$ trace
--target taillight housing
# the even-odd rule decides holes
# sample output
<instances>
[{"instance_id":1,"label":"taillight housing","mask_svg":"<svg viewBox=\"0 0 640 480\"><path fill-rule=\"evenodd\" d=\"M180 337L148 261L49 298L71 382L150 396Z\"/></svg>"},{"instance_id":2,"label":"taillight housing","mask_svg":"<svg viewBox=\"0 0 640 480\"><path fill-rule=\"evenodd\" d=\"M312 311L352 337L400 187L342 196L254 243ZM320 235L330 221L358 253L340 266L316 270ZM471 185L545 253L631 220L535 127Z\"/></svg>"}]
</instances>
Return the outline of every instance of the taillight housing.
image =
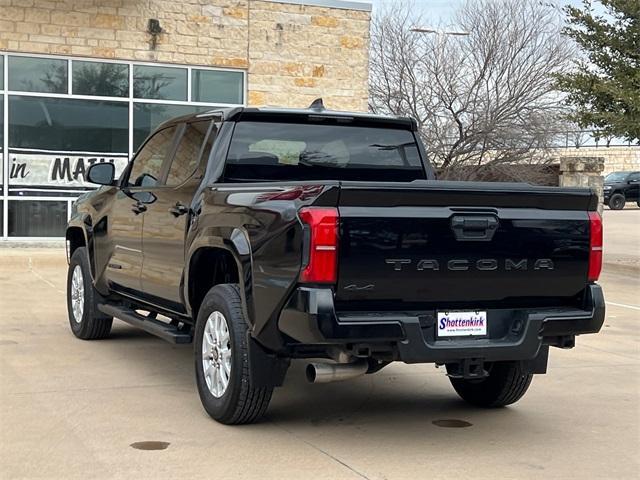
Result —
<instances>
[{"instance_id":1,"label":"taillight housing","mask_svg":"<svg viewBox=\"0 0 640 480\"><path fill-rule=\"evenodd\" d=\"M602 219L599 213L594 211L595 212L589 212L590 228L590 245L589 256L588 281L592 282L597 281L600 275L602 267L603 241L603 230Z\"/></svg>"},{"instance_id":2,"label":"taillight housing","mask_svg":"<svg viewBox=\"0 0 640 480\"><path fill-rule=\"evenodd\" d=\"M304 225L304 242L303 267L299 276L300 283L337 283L337 263L339 216L337 209L328 207L305 207L299 210L299 216Z\"/></svg>"}]
</instances>

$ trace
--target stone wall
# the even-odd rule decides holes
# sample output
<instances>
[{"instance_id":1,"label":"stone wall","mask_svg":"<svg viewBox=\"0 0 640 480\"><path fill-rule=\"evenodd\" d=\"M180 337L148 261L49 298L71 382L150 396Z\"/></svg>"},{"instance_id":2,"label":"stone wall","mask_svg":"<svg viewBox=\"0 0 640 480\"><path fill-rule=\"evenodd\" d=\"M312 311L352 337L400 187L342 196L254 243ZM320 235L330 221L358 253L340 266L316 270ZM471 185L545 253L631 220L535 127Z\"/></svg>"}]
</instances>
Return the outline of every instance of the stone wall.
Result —
<instances>
[{"instance_id":1,"label":"stone wall","mask_svg":"<svg viewBox=\"0 0 640 480\"><path fill-rule=\"evenodd\" d=\"M600 157L605 159L603 175L616 171L640 171L640 146L614 146L610 147L590 147L559 149L558 154L559 158L566 157Z\"/></svg>"},{"instance_id":2,"label":"stone wall","mask_svg":"<svg viewBox=\"0 0 640 480\"><path fill-rule=\"evenodd\" d=\"M598 210L602 215L603 207L603 178L602 173L604 169L605 159L601 157L588 157L584 156L580 157L565 157L560 159L560 167L559 186L566 187L578 187L593 188L596 192L599 198L599 203Z\"/></svg>"},{"instance_id":3,"label":"stone wall","mask_svg":"<svg viewBox=\"0 0 640 480\"><path fill-rule=\"evenodd\" d=\"M335 9L286 4L252 0L249 21L251 36L249 42L249 74L250 104L261 105L289 105L306 108L315 98L322 97L327 108L367 111L368 53L370 13L366 11Z\"/></svg>"},{"instance_id":4,"label":"stone wall","mask_svg":"<svg viewBox=\"0 0 640 480\"><path fill-rule=\"evenodd\" d=\"M248 104L253 105L271 105L305 107L321 95L329 108L359 110L367 110L367 77L370 11L284 3L268 0L115 0L0 0L0 50L12 52L58 54L88 57L241 68L248 70ZM149 18L159 19L162 30L155 50L151 49L151 35L146 32Z\"/></svg>"}]
</instances>

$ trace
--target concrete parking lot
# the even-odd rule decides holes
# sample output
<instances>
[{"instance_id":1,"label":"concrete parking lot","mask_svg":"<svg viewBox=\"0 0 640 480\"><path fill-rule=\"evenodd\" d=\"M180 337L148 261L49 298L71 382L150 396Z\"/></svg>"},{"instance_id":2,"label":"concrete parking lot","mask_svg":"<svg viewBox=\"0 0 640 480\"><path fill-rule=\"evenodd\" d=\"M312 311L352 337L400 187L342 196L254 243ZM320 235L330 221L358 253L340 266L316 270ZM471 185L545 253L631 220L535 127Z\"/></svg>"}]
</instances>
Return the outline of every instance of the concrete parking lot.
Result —
<instances>
[{"instance_id":1,"label":"concrete parking lot","mask_svg":"<svg viewBox=\"0 0 640 480\"><path fill-rule=\"evenodd\" d=\"M292 478L337 479L464 478L637 478L640 471L640 269L640 210L605 211L606 264L601 280L608 304L607 320L600 334L578 338L575 350L552 349L548 374L536 377L528 394L516 406L484 412L467 406L456 396L442 370L430 366L394 364L378 373L349 382L321 385L306 385L301 363L291 367L284 388L277 389L265 420L261 424L228 428L209 419L201 408L193 379L193 354L190 346L175 347L117 321L110 340L86 342L75 339L68 328L65 301L66 266L63 248L33 249L0 248L0 478ZM164 450L138 450L129 445L146 441L169 443ZM461 420L471 424L465 428L442 428L437 420Z\"/></svg>"}]
</instances>

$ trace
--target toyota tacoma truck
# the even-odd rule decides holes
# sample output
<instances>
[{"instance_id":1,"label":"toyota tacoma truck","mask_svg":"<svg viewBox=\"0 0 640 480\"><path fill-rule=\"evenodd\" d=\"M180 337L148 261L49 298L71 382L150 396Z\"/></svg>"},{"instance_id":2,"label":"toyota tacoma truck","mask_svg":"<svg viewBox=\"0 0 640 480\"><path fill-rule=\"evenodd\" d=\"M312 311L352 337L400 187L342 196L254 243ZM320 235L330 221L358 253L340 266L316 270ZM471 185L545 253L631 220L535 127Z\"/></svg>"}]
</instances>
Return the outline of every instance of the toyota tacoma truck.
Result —
<instances>
[{"instance_id":1,"label":"toyota tacoma truck","mask_svg":"<svg viewBox=\"0 0 640 480\"><path fill-rule=\"evenodd\" d=\"M71 331L85 340L108 337L114 317L175 344L193 343L197 388L205 411L224 424L250 423L264 415L275 387L282 384L291 359L309 359L305 374L310 382L328 382L374 373L392 362L429 363L444 367L453 387L463 400L480 407L500 407L516 402L526 393L534 374L546 373L549 347L573 348L576 336L600 331L606 307L598 281L602 258L602 224L593 190L508 183L437 181L413 119L331 111L316 103L308 109L230 108L168 120L149 137L117 179L113 163L96 163L87 172L88 181L102 186L75 202L66 234L69 264L67 305Z\"/></svg>"}]
</instances>

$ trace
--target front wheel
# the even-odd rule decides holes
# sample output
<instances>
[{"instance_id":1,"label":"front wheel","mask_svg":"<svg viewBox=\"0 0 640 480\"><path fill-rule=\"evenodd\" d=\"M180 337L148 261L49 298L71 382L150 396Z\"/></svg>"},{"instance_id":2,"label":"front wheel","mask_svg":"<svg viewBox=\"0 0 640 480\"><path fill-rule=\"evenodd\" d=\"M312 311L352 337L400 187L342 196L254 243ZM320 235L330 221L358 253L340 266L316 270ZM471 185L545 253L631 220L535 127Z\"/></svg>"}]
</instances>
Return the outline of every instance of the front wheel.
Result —
<instances>
[{"instance_id":1,"label":"front wheel","mask_svg":"<svg viewBox=\"0 0 640 480\"><path fill-rule=\"evenodd\" d=\"M93 286L87 250L84 246L76 249L70 259L67 282L67 301L69 322L73 334L80 339L88 340L105 338L109 335L112 325L113 318L105 315L97 309L101 296Z\"/></svg>"},{"instance_id":2,"label":"front wheel","mask_svg":"<svg viewBox=\"0 0 640 480\"><path fill-rule=\"evenodd\" d=\"M624 208L626 200L624 195L619 193L615 193L617 194L612 195L608 204L611 210L620 210Z\"/></svg>"},{"instance_id":3,"label":"front wheel","mask_svg":"<svg viewBox=\"0 0 640 480\"><path fill-rule=\"evenodd\" d=\"M249 372L249 364L247 340L247 326L241 306L241 299L238 286L234 284L222 284L214 287L207 293L199 310L196 324L194 344L196 381L200 398L204 408L212 418L224 424L243 424L255 422L265 413L271 398L273 388L258 388L253 386Z\"/></svg>"},{"instance_id":4,"label":"front wheel","mask_svg":"<svg viewBox=\"0 0 640 480\"><path fill-rule=\"evenodd\" d=\"M462 399L473 405L488 408L502 407L517 402L527 391L533 378L533 374L526 372L522 369L521 362L498 362L488 365L489 376L479 380L468 380L449 377L455 390Z\"/></svg>"}]
</instances>

